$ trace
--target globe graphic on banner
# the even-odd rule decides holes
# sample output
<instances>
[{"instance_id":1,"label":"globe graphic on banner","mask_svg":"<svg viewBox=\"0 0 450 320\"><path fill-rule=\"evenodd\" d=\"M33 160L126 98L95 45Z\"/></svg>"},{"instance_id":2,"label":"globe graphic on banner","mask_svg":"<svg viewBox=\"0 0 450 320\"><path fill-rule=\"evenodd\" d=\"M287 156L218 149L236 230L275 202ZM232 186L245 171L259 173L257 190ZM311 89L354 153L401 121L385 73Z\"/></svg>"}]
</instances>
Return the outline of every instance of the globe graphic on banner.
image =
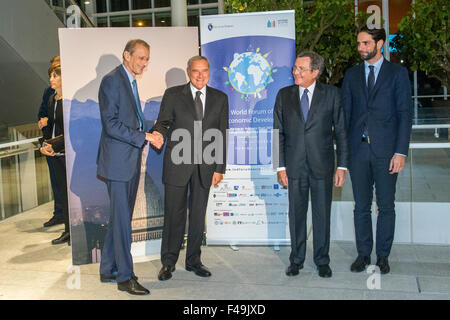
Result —
<instances>
[{"instance_id":1,"label":"globe graphic on banner","mask_svg":"<svg viewBox=\"0 0 450 320\"><path fill-rule=\"evenodd\" d=\"M236 53L234 54L234 58L229 67L227 68L229 80L234 89L243 94L255 94L264 89L271 79L271 67L268 61L258 52L245 52L240 54Z\"/></svg>"}]
</instances>

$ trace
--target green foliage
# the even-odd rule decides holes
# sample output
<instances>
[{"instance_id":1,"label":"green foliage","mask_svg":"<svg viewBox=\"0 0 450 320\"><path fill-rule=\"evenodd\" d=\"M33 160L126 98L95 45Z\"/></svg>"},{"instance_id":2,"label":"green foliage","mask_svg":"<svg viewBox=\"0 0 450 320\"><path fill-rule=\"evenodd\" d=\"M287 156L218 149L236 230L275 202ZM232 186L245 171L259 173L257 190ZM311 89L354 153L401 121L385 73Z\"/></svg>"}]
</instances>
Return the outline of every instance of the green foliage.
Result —
<instances>
[{"instance_id":1,"label":"green foliage","mask_svg":"<svg viewBox=\"0 0 450 320\"><path fill-rule=\"evenodd\" d=\"M360 61L360 57L356 49L356 29L354 9L354 1L350 0L317 0L313 2L309 1L293 0L261 0L257 1L243 0L230 0L226 2L226 11L230 13L287 10L295 10L296 38L296 46L297 52L308 50L314 50L325 58L325 69L320 81L331 84L337 84L343 77L346 69ZM359 12L357 22L365 21L367 15Z\"/></svg>"},{"instance_id":2,"label":"green foliage","mask_svg":"<svg viewBox=\"0 0 450 320\"><path fill-rule=\"evenodd\" d=\"M449 87L450 83L450 45L449 41L450 35L450 12L448 0L435 0L431 1L417 0L410 11L399 23L400 34L395 37L393 43L394 47L399 51L402 58L409 66L412 71L420 70L425 71L428 76L435 78L441 81L442 85Z\"/></svg>"}]
</instances>

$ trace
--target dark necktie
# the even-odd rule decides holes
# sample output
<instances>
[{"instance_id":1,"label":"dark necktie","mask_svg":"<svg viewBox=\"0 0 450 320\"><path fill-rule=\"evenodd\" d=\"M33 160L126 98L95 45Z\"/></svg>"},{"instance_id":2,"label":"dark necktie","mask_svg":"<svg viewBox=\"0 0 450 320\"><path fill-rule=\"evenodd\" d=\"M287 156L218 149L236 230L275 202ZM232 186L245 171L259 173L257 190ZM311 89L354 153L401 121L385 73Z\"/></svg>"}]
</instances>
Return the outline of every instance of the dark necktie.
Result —
<instances>
[{"instance_id":1,"label":"dark necktie","mask_svg":"<svg viewBox=\"0 0 450 320\"><path fill-rule=\"evenodd\" d=\"M309 111L309 99L307 93L308 95L308 89L304 89L300 102L301 106L301 109L306 123L307 119Z\"/></svg>"},{"instance_id":2,"label":"dark necktie","mask_svg":"<svg viewBox=\"0 0 450 320\"><path fill-rule=\"evenodd\" d=\"M137 89L137 84L135 78L132 83L134 97L135 99L138 117L140 128L141 132L143 130L144 126L144 116L142 112L141 107L140 101Z\"/></svg>"},{"instance_id":3,"label":"dark necktie","mask_svg":"<svg viewBox=\"0 0 450 320\"><path fill-rule=\"evenodd\" d=\"M375 83L375 78L374 67L373 65L369 65L369 69L370 69L368 77L367 88L368 86L368 91L369 95L370 95ZM369 137L367 122L367 120L364 125L363 134L364 139Z\"/></svg>"},{"instance_id":4,"label":"dark necktie","mask_svg":"<svg viewBox=\"0 0 450 320\"><path fill-rule=\"evenodd\" d=\"M370 65L369 68L370 69L368 77L368 82L367 87L368 85L368 90L369 94L370 94L373 88L375 83L375 79L374 66L372 65Z\"/></svg>"},{"instance_id":5,"label":"dark necktie","mask_svg":"<svg viewBox=\"0 0 450 320\"><path fill-rule=\"evenodd\" d=\"M200 100L201 91L197 91L196 94L194 102L195 102L196 118L195 120L200 121L203 119L203 105L201 99Z\"/></svg>"}]
</instances>

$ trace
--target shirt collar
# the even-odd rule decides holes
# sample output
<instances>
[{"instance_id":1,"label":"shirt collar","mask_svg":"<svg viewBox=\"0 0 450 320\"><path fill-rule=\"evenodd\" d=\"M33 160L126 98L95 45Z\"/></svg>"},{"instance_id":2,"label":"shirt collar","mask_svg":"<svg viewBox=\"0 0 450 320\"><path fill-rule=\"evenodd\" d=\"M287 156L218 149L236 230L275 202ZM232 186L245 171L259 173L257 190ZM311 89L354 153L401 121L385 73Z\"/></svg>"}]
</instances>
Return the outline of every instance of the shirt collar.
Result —
<instances>
[{"instance_id":1,"label":"shirt collar","mask_svg":"<svg viewBox=\"0 0 450 320\"><path fill-rule=\"evenodd\" d=\"M192 94L195 100L196 92L199 91L202 93L202 97L205 97L206 95L206 85L200 90L198 90L198 89L194 87L192 83L190 83L190 87Z\"/></svg>"},{"instance_id":2,"label":"shirt collar","mask_svg":"<svg viewBox=\"0 0 450 320\"><path fill-rule=\"evenodd\" d=\"M314 81L313 84L312 84L308 87L305 89L308 89L308 92L312 95L314 91L316 85L316 81ZM302 95L305 88L303 88L305 87L299 86L299 90L300 96L301 98L301 94Z\"/></svg>"},{"instance_id":3,"label":"shirt collar","mask_svg":"<svg viewBox=\"0 0 450 320\"><path fill-rule=\"evenodd\" d=\"M123 64L122 65L122 66L126 73L128 77L128 78L131 85L135 79L136 78L131 75L131 74Z\"/></svg>"},{"instance_id":4,"label":"shirt collar","mask_svg":"<svg viewBox=\"0 0 450 320\"><path fill-rule=\"evenodd\" d=\"M372 64L375 68L375 70L380 70L382 64L384 60L384 59L383 55L379 60ZM364 61L365 67L367 69L369 68L370 64L366 61Z\"/></svg>"}]
</instances>

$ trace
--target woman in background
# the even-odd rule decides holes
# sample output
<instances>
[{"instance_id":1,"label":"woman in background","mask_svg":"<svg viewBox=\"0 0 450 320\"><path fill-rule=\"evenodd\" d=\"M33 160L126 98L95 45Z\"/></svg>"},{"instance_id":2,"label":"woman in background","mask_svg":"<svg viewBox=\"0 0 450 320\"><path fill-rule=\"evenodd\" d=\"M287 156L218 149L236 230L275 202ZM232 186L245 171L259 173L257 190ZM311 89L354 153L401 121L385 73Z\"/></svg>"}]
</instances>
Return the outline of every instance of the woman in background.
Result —
<instances>
[{"instance_id":1,"label":"woman in background","mask_svg":"<svg viewBox=\"0 0 450 320\"><path fill-rule=\"evenodd\" d=\"M62 135L62 137L51 144L44 141L43 145L40 149L41 153L47 156L54 157L54 168L55 178L57 186L56 191L61 199L62 209L62 218L66 228L59 238L53 240L51 244L59 244L68 242L70 246L70 231L69 224L68 203L67 188L66 169L64 147L64 129L63 116L62 93L61 67L59 61L51 65L48 71L50 79L50 87L55 90L54 94L50 96L48 103L48 116L47 125L42 128L45 140L51 139Z\"/></svg>"}]
</instances>

